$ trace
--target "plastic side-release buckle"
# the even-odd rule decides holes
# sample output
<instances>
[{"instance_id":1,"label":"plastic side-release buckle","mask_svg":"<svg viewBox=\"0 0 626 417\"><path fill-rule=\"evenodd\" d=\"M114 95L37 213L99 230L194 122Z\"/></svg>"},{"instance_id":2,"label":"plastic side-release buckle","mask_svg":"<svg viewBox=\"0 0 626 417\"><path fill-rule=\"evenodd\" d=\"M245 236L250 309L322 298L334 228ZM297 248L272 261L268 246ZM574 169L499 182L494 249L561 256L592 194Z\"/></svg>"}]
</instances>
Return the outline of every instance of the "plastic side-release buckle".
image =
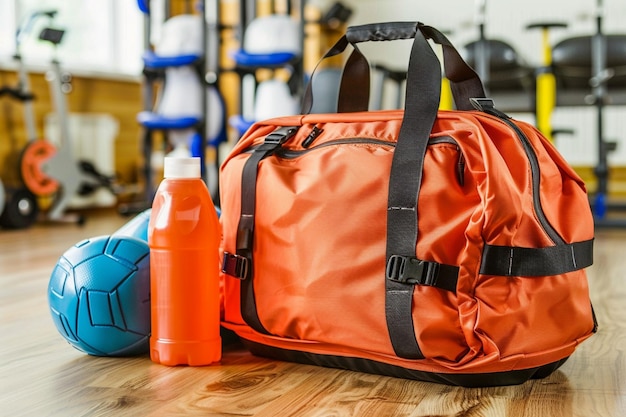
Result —
<instances>
[{"instance_id":1,"label":"plastic side-release buckle","mask_svg":"<svg viewBox=\"0 0 626 417\"><path fill-rule=\"evenodd\" d=\"M415 285L419 285L436 286L439 269L439 264L435 262L424 261L413 257L398 255L391 255L386 266L386 278L390 280L406 284Z\"/></svg>"},{"instance_id":2,"label":"plastic side-release buckle","mask_svg":"<svg viewBox=\"0 0 626 417\"><path fill-rule=\"evenodd\" d=\"M280 127L265 137L264 144L274 145L276 146L280 145L285 142L289 139L294 136L298 129L297 127L288 126L286 127Z\"/></svg>"},{"instance_id":3,"label":"plastic side-release buckle","mask_svg":"<svg viewBox=\"0 0 626 417\"><path fill-rule=\"evenodd\" d=\"M238 279L245 280L248 276L250 262L248 258L238 255L225 252L224 253L222 265L222 272L227 274L233 277Z\"/></svg>"}]
</instances>

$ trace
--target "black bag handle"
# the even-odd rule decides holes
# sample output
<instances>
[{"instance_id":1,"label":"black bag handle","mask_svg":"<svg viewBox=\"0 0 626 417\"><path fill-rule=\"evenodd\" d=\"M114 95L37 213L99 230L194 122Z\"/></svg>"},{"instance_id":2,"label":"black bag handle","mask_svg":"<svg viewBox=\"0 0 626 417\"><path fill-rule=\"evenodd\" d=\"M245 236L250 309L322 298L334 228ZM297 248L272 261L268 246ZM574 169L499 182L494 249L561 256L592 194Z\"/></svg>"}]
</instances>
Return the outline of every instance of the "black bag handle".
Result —
<instances>
[{"instance_id":1,"label":"black bag handle","mask_svg":"<svg viewBox=\"0 0 626 417\"><path fill-rule=\"evenodd\" d=\"M413 39L418 31L417 27L422 23L416 22L389 22L387 23L378 23L355 26L348 27L345 35L349 43L353 44L371 41L388 41L406 39Z\"/></svg>"},{"instance_id":2,"label":"black bag handle","mask_svg":"<svg viewBox=\"0 0 626 417\"><path fill-rule=\"evenodd\" d=\"M427 39L431 39L436 43L442 45L444 62L444 70L446 78L450 81L451 88L457 110L473 110L474 108L470 101L471 98L484 98L485 94L484 87L477 73L466 63L457 50L444 34L433 27L421 24L420 29L422 33Z\"/></svg>"},{"instance_id":3,"label":"black bag handle","mask_svg":"<svg viewBox=\"0 0 626 417\"><path fill-rule=\"evenodd\" d=\"M370 41L386 41L404 39L414 39L418 34L443 46L445 75L449 79L457 110L468 110L472 109L469 98L485 96L482 83L473 69L466 63L453 45L443 34L433 27L424 25L419 22L390 22L349 27L345 35L338 40L320 60L340 54L351 44L354 49L345 65L340 86L338 102L338 112L364 111L368 110L370 82L368 62L355 44ZM307 114L311 111L313 101L312 92L312 83L308 82L302 105L302 113ZM415 90L415 86L407 83L409 89ZM424 55L418 59L425 59ZM411 66L411 59L409 65L409 71Z\"/></svg>"}]
</instances>

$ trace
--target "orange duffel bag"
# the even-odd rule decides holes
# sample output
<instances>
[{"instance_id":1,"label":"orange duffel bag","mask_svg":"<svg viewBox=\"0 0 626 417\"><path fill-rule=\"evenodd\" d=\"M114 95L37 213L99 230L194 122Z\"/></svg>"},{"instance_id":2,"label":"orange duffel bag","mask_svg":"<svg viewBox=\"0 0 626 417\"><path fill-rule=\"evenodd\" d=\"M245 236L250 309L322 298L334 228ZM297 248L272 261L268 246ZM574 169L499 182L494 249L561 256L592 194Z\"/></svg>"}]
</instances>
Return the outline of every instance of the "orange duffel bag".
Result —
<instances>
[{"instance_id":1,"label":"orange duffel bag","mask_svg":"<svg viewBox=\"0 0 626 417\"><path fill-rule=\"evenodd\" d=\"M284 360L463 386L511 385L546 376L559 367L597 327L589 296L585 267L592 264L594 225L584 184L555 149L532 125L511 119L485 99L481 82L442 33L419 23L400 22L352 27L325 56L339 54L351 43L354 49L345 66L337 114L306 114L312 105L310 83L305 94L304 114L258 122L241 139L223 163L220 174L224 304L223 325L234 331L254 354ZM405 111L366 111L369 67L356 45L360 42L414 38L409 62ZM446 76L450 80L458 111L438 111L441 80L440 63L426 39L443 45Z\"/></svg>"}]
</instances>

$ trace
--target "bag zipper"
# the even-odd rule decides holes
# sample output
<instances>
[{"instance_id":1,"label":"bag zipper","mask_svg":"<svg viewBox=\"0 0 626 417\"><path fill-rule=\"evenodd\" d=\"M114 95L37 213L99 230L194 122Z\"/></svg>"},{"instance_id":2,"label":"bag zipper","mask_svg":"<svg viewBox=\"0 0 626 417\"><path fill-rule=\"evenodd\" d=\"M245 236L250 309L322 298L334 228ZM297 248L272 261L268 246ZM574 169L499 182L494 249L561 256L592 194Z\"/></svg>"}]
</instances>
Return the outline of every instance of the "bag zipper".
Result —
<instances>
[{"instance_id":1,"label":"bag zipper","mask_svg":"<svg viewBox=\"0 0 626 417\"><path fill-rule=\"evenodd\" d=\"M397 143L377 139L365 138L346 138L333 140L311 147L310 147L312 140L308 142L308 146L302 146L306 149L292 149L278 148L272 155L286 159L294 159L312 151L330 146L349 144L367 144L383 146L395 147ZM445 144L450 144L455 146L459 154L457 163L456 172L457 181L462 188L464 186L465 168L465 157L458 144L451 136L438 136L429 139L428 145ZM313 131L313 138L316 138L324 130L315 127ZM242 153L248 153L254 151L259 145L254 145L242 151Z\"/></svg>"},{"instance_id":2,"label":"bag zipper","mask_svg":"<svg viewBox=\"0 0 626 417\"><path fill-rule=\"evenodd\" d=\"M566 243L557 231L551 225L544 212L541 204L539 192L540 186L540 168L538 158L528 138L524 133L511 119L507 114L495 108L493 100L484 98L478 99L471 98L470 100L475 108L495 118L508 126L513 130L520 141L525 152L531 168L533 203L533 207L537 217L542 227L554 244L564 244Z\"/></svg>"},{"instance_id":3,"label":"bag zipper","mask_svg":"<svg viewBox=\"0 0 626 417\"><path fill-rule=\"evenodd\" d=\"M287 159L290 159L298 157L309 152L330 146L349 144L369 144L383 146L396 147L395 143L382 140L366 138L348 138L344 139L339 139L333 140L311 147L305 147L305 149L298 150L281 148L275 154L280 157Z\"/></svg>"}]
</instances>

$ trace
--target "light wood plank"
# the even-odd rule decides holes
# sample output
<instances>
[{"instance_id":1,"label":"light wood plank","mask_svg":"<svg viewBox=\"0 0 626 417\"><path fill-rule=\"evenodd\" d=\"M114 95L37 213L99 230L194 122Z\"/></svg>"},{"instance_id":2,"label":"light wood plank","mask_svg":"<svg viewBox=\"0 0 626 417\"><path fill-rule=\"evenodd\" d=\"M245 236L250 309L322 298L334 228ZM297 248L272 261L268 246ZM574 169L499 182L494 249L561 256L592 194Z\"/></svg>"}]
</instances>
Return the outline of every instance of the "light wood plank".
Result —
<instances>
[{"instance_id":1,"label":"light wood plank","mask_svg":"<svg viewBox=\"0 0 626 417\"><path fill-rule=\"evenodd\" d=\"M25 231L0 231L0 392L0 416L260 416L264 417L285 416L312 417L387 416L416 417L422 416L549 417L626 416L626 282L624 273L626 246L626 231L599 231L596 238L595 264L588 270L591 296L600 324L598 333L582 345L562 368L546 379L528 382L519 386L478 389L468 389L281 362L255 357L238 347L226 348L221 365L195 368L162 366L152 363L147 355L135 358L99 358L86 355L70 347L55 330L49 314L46 291L50 273L59 256L73 244L85 238L111 233L128 220L108 211L89 213L86 226L39 224Z\"/></svg>"}]
</instances>

